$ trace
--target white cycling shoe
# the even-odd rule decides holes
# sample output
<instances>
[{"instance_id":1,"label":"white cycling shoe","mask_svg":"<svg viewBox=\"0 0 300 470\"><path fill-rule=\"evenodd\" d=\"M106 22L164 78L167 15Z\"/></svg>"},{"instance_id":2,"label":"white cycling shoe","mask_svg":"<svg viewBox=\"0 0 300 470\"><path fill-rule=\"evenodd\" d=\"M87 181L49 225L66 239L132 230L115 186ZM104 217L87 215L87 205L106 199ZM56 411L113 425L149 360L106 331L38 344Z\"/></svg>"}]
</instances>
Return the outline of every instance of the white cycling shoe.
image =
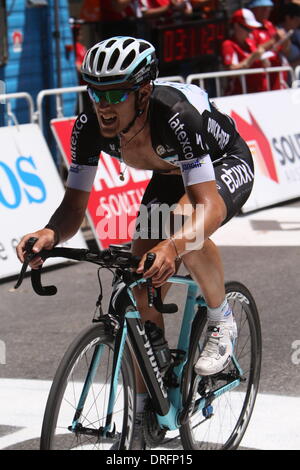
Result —
<instances>
[{"instance_id":1,"label":"white cycling shoe","mask_svg":"<svg viewBox=\"0 0 300 470\"><path fill-rule=\"evenodd\" d=\"M206 376L216 374L222 371L229 363L233 352L235 339L237 338L237 330L236 323L233 318L233 321L223 321L219 322L213 321L209 321L208 324L206 338L206 342L198 360L194 367L196 374Z\"/></svg>"}]
</instances>

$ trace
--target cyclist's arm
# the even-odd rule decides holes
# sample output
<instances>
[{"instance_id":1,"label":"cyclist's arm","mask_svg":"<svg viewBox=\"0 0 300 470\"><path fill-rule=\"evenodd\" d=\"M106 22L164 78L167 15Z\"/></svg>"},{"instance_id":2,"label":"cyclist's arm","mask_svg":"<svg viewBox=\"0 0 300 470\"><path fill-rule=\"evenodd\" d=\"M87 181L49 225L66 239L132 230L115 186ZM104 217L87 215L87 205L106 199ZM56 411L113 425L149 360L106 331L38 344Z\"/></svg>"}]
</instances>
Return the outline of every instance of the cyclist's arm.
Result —
<instances>
[{"instance_id":1,"label":"cyclist's arm","mask_svg":"<svg viewBox=\"0 0 300 470\"><path fill-rule=\"evenodd\" d=\"M168 122L166 140L178 153L178 158L177 164L181 169L183 180L188 198L186 202L187 206L183 207L184 213L187 217L183 227L176 231L172 237L161 242L150 250L156 254L155 261L151 268L145 273L146 277L153 277L154 286L162 285L170 275L174 274L174 256L183 255L190 251L201 249L204 241L220 227L226 215L226 207L217 190L214 168L211 156L218 155L220 159L236 137L236 131L230 119L211 106L205 94L191 87L186 88L182 87L183 92L188 100L177 100L176 104L171 107L171 114L164 119ZM144 255L137 272L143 272ZM183 209L178 205L179 210Z\"/></svg>"},{"instance_id":2,"label":"cyclist's arm","mask_svg":"<svg viewBox=\"0 0 300 470\"><path fill-rule=\"evenodd\" d=\"M52 230L58 239L56 242L63 242L73 237L79 229L83 221L89 198L90 193L89 192L71 188L67 188L62 202L50 219L48 226L53 226Z\"/></svg>"},{"instance_id":3,"label":"cyclist's arm","mask_svg":"<svg viewBox=\"0 0 300 470\"><path fill-rule=\"evenodd\" d=\"M99 134L96 116L83 114L78 116L73 128L71 143L72 162L70 166L65 195L60 205L52 216L48 223L49 228L43 228L35 232L25 235L17 247L17 255L22 263L24 259L25 244L30 237L34 237L39 239L34 246L34 251L38 252L42 249L51 249L59 242L65 241L73 236L79 229L83 219L96 172L100 149L98 140L90 137ZM41 259L37 257L31 264L33 268L43 263Z\"/></svg>"},{"instance_id":4,"label":"cyclist's arm","mask_svg":"<svg viewBox=\"0 0 300 470\"><path fill-rule=\"evenodd\" d=\"M34 246L33 251L38 252L43 249L51 249L59 242L65 241L75 235L79 228L83 220L88 202L89 196L89 192L70 188L67 188L63 199L60 205L54 213L49 221L49 225L52 228L43 228L35 232L29 233L23 237L17 247L17 255L20 261L24 263L25 245L29 238L34 237L38 239ZM43 262L38 256L30 266L34 268L38 266Z\"/></svg>"}]
</instances>

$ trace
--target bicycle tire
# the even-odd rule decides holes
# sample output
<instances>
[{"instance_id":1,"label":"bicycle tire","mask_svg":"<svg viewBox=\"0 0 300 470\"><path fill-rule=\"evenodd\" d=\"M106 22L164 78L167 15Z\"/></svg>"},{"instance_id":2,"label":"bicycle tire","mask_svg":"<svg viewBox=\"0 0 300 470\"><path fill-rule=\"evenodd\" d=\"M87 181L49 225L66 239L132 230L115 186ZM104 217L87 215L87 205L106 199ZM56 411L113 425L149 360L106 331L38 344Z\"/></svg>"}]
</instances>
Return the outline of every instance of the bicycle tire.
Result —
<instances>
[{"instance_id":1,"label":"bicycle tire","mask_svg":"<svg viewBox=\"0 0 300 470\"><path fill-rule=\"evenodd\" d=\"M135 381L133 363L127 344L125 344L119 377L118 392L111 422L116 425L116 435L109 438L103 438L98 434L92 435L76 433L67 429L72 424L79 397L86 377L91 358L97 347L101 348L101 359L87 397L80 419L81 425L94 431L105 425L111 369L110 360L112 361L114 346L114 336L106 332L104 325L99 323L88 327L79 334L71 344L63 357L55 375L46 406L42 428L40 446L40 450L69 450L73 449L80 450L125 450L129 449L132 436L135 413ZM107 379L107 385L103 380Z\"/></svg>"},{"instance_id":2,"label":"bicycle tire","mask_svg":"<svg viewBox=\"0 0 300 470\"><path fill-rule=\"evenodd\" d=\"M188 421L180 427L180 432L183 448L191 450L233 450L237 449L245 433L252 414L258 390L261 366L262 346L260 321L257 308L254 299L248 289L239 282L232 281L225 284L227 298L232 307L238 329L238 336L235 346L235 355L243 370L243 375L245 379L236 389L226 392L213 400L209 409L195 411L193 408L196 401L192 402ZM205 333L203 325L194 337L188 365L183 375L183 400L188 396L193 368L199 356ZM217 375L209 378L200 378L195 399L200 399L204 384L212 389L217 388L221 385ZM223 372L225 373L234 370L232 361Z\"/></svg>"}]
</instances>

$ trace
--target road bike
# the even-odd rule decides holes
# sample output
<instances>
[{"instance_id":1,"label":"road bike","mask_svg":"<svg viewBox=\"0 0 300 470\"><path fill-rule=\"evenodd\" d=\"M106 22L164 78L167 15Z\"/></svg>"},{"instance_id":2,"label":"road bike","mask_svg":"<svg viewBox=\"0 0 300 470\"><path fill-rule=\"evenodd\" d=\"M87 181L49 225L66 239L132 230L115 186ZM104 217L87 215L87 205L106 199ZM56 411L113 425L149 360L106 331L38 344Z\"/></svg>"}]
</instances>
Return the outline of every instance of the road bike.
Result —
<instances>
[{"instance_id":1,"label":"road bike","mask_svg":"<svg viewBox=\"0 0 300 470\"><path fill-rule=\"evenodd\" d=\"M175 275L168 279L169 284L186 286L185 306L180 314L181 320L180 330L176 349L171 349L167 368L161 370L154 346L151 342L149 331L142 322L133 293L133 288L147 288L148 303L164 314L175 315L178 309L177 304L163 303L160 288L154 289L150 280L134 272L141 259L132 255L125 245L111 245L109 249L93 252L88 249L56 248L38 253L44 260L50 257L58 257L93 263L99 266L98 275L100 289L93 323L83 330L72 343L63 357L53 380L44 415L40 444L40 449L83 450L130 450L136 411L135 399L136 389L133 357L135 358L147 388L149 397L145 412L143 431L147 449L162 448L169 445L169 434L179 433L184 450L237 449L246 430L253 410L258 389L261 363L261 328L256 304L249 290L239 282L226 282L226 294L237 324L238 336L230 362L222 372L211 376L200 376L195 374L194 367L204 344L207 307L197 285L189 275ZM100 272L104 267L114 272L114 279L108 310L104 312L102 306L103 295ZM32 287L38 295L54 295L57 290L55 286L43 286L41 282L41 269L31 271ZM30 240L26 250L28 254L23 265L16 287L21 284L28 264L34 255L30 249L35 240ZM154 261L148 253L145 269Z\"/></svg>"}]
</instances>

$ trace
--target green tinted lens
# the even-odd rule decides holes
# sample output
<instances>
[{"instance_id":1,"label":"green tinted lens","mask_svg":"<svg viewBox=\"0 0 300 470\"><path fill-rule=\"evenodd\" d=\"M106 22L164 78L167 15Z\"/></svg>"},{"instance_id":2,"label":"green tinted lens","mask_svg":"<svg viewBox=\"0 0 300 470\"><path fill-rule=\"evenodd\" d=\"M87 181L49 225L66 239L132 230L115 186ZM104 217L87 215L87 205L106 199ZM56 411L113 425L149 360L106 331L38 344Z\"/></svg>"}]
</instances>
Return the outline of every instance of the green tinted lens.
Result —
<instances>
[{"instance_id":1,"label":"green tinted lens","mask_svg":"<svg viewBox=\"0 0 300 470\"><path fill-rule=\"evenodd\" d=\"M127 99L131 89L127 90L112 90L102 91L92 88L88 88L88 92L90 97L95 103L99 103L103 98L110 104L117 104L121 102L123 102Z\"/></svg>"},{"instance_id":2,"label":"green tinted lens","mask_svg":"<svg viewBox=\"0 0 300 470\"><path fill-rule=\"evenodd\" d=\"M123 90L112 90L107 92L106 93L106 98L108 102L112 104L116 104L122 102L123 102L127 99L130 92L130 90L127 91Z\"/></svg>"}]
</instances>

